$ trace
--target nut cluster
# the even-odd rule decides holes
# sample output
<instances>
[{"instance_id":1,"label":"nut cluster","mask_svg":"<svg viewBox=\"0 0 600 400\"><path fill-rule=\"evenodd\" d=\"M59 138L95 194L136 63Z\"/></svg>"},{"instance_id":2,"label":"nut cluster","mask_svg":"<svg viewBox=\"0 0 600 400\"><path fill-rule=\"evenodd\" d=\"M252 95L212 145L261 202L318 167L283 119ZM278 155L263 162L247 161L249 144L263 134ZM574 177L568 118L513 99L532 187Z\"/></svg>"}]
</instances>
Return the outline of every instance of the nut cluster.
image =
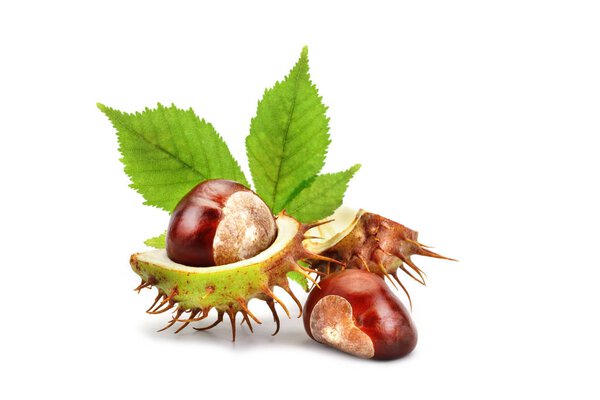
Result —
<instances>
[{"instance_id":1,"label":"nut cluster","mask_svg":"<svg viewBox=\"0 0 600 400\"><path fill-rule=\"evenodd\" d=\"M175 308L175 315L165 329L178 322L184 323L178 332L190 323L202 321L213 308L218 312L217 320L212 324L196 330L209 329L222 322L224 314L229 316L235 341L235 318L238 312L242 313L244 321L252 331L250 320L261 323L248 308L248 301L253 298L265 300L270 307L279 331L279 321L274 306L278 302L289 316L287 308L273 292L274 285L283 288L302 309L305 330L312 339L355 356L372 359L395 359L409 354L417 345L417 331L409 313L383 279L392 276L405 291L395 272L400 269L422 283L423 275L410 259L411 255L446 258L428 250L418 242L416 232L378 215L359 210L350 225L318 250L310 251L308 241L315 238L307 231L324 226L330 221L304 225L283 213L275 219L266 203L251 190L236 182L224 180L208 180L197 185L178 203L171 216L166 239L166 251L132 256L132 267L143 278L138 290L155 285L160 292L148 313L157 314ZM315 284L303 307L287 286L287 273L291 271L299 272ZM299 260L312 260L316 269L303 266ZM308 273L318 273L323 277L317 282ZM417 274L418 279L404 267L404 262ZM181 317L186 311L190 314L188 318ZM167 268L170 274L162 273Z\"/></svg>"}]
</instances>

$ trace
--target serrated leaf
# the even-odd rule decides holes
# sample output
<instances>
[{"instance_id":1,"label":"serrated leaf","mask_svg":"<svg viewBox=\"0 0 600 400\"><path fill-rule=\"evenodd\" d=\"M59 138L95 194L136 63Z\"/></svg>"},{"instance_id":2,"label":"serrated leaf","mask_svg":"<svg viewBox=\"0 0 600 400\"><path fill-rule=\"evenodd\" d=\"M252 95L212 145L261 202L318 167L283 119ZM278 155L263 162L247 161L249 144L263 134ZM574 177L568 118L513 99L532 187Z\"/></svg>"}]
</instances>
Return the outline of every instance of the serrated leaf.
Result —
<instances>
[{"instance_id":1,"label":"serrated leaf","mask_svg":"<svg viewBox=\"0 0 600 400\"><path fill-rule=\"evenodd\" d=\"M357 164L347 170L335 173L319 175L303 190L290 200L286 208L286 212L300 221L306 223L311 222L325 218L331 215L336 209L342 205L343 198L349 182L352 177L360 168L360 164Z\"/></svg>"},{"instance_id":2,"label":"serrated leaf","mask_svg":"<svg viewBox=\"0 0 600 400\"><path fill-rule=\"evenodd\" d=\"M288 201L301 186L320 172L323 166L329 142L329 120L326 116L327 107L323 104L317 89L309 78L308 51L305 46L297 63L283 81L276 83L273 88L266 90L258 106L256 116L252 119L250 133L246 140L246 148L249 161L249 165L256 191L271 208L275 215L286 207Z\"/></svg>"},{"instance_id":3,"label":"serrated leaf","mask_svg":"<svg viewBox=\"0 0 600 400\"><path fill-rule=\"evenodd\" d=\"M166 248L166 232L164 232L164 233L158 236L148 239L144 242L145 245L158 249L162 249Z\"/></svg>"},{"instance_id":4,"label":"serrated leaf","mask_svg":"<svg viewBox=\"0 0 600 400\"><path fill-rule=\"evenodd\" d=\"M108 117L117 131L119 146L125 171L132 181L131 187L144 196L145 204L158 207L170 212L184 195L194 186L203 180L220 178L234 180L248 186L249 185L239 165L233 157L224 141L211 124L201 119L191 110L182 110L174 106L166 107L159 104L156 109L145 109L142 113L129 114L98 104L98 108Z\"/></svg>"},{"instance_id":5,"label":"serrated leaf","mask_svg":"<svg viewBox=\"0 0 600 400\"><path fill-rule=\"evenodd\" d=\"M306 277L300 273L296 271L290 271L287 273L287 277L301 286L305 292L309 292L308 285L308 281Z\"/></svg>"}]
</instances>

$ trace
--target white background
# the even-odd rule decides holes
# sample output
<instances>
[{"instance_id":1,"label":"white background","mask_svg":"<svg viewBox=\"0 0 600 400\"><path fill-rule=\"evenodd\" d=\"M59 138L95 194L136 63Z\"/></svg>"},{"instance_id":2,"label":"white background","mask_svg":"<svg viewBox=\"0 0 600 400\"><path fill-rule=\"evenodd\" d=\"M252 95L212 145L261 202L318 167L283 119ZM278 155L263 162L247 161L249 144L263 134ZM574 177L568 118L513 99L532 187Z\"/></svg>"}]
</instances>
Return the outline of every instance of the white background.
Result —
<instances>
[{"instance_id":1,"label":"white background","mask_svg":"<svg viewBox=\"0 0 600 400\"><path fill-rule=\"evenodd\" d=\"M600 125L600 9L595 1L507 1L331 2L305 1L174 2L3 2L0 8L0 195L1 369L0 398L25 398L261 398L435 398L466 399L523 398L598 398L599 253L598 136ZM413 317L420 333L417 349L409 357L391 362L364 361L326 348L305 336L300 319L285 320L279 335L271 337L270 313L260 303L250 303L264 322L253 335L241 328L236 344L231 342L227 323L210 332L155 333L168 321L168 315L152 316L143 313L155 295L147 289L138 296L131 290L139 281L128 265L129 254L144 250L143 240L163 231L168 220L164 213L142 205L142 198L131 189L120 164L114 129L94 105L97 101L129 112L161 103L193 108L222 134L245 168L244 139L261 93L288 72L305 44L309 46L311 74L329 108L332 141L325 172L337 171L357 162L364 164L347 193L346 204L380 213L419 231L421 240L461 262L418 259L428 276L428 287L406 281L415 303Z\"/></svg>"}]
</instances>

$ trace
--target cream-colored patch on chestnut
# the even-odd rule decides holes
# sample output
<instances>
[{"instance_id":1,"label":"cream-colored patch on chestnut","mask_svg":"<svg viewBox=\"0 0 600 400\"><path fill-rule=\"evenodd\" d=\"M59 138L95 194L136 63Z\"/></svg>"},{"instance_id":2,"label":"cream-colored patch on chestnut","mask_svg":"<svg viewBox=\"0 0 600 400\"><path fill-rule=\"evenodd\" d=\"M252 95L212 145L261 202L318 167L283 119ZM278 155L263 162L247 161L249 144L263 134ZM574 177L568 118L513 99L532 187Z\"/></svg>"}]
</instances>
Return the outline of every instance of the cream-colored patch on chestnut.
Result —
<instances>
[{"instance_id":1,"label":"cream-colored patch on chestnut","mask_svg":"<svg viewBox=\"0 0 600 400\"><path fill-rule=\"evenodd\" d=\"M223 216L215 233L213 244L214 258L217 265L221 265L247 259L256 255L270 246L276 237L276 224L268 206L257 196L253 192L240 191L231 195L223 207Z\"/></svg>"},{"instance_id":2,"label":"cream-colored patch on chestnut","mask_svg":"<svg viewBox=\"0 0 600 400\"><path fill-rule=\"evenodd\" d=\"M319 300L312 310L310 321L310 327L312 335L317 341L328 345L340 350L362 358L372 358L374 355L374 348L373 343L369 336L358 328L354 322L351 305L347 300L340 296L334 295L328 295Z\"/></svg>"}]
</instances>

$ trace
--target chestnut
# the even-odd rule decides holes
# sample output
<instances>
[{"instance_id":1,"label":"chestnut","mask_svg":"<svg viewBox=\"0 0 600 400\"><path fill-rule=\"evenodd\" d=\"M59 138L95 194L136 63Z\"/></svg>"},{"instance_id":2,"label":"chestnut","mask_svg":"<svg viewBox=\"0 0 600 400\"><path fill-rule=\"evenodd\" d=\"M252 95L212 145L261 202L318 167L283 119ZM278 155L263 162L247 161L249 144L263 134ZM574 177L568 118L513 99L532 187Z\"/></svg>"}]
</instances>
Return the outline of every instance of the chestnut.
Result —
<instances>
[{"instance_id":1,"label":"chestnut","mask_svg":"<svg viewBox=\"0 0 600 400\"><path fill-rule=\"evenodd\" d=\"M383 359L393 359L403 357L415 348L417 341L417 331L406 309L395 294L389 288L382 277L368 271L356 269L347 269L332 274L321 280L318 287L313 288L304 304L303 317L304 327L309 336L315 340L356 356L364 358Z\"/></svg>"},{"instance_id":2,"label":"chestnut","mask_svg":"<svg viewBox=\"0 0 600 400\"><path fill-rule=\"evenodd\" d=\"M202 267L227 264L253 257L271 245L276 236L277 230L275 220L269 208L259 196L241 184L233 181L216 179L202 182L196 186L179 201L171 216L166 237L166 249L168 257L175 262L189 266Z\"/></svg>"}]
</instances>

